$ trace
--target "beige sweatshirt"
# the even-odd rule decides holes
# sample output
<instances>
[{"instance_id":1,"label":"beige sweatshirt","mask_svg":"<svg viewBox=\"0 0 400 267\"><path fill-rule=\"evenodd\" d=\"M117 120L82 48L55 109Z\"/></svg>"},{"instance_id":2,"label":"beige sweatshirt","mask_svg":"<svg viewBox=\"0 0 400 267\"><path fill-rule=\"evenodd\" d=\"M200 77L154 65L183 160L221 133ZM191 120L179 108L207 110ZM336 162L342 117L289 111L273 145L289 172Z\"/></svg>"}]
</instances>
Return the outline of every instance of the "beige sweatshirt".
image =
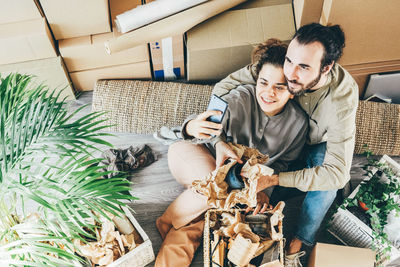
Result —
<instances>
[{"instance_id":1,"label":"beige sweatshirt","mask_svg":"<svg viewBox=\"0 0 400 267\"><path fill-rule=\"evenodd\" d=\"M349 73L338 64L335 64L331 71L328 79L326 85L315 91L295 98L298 103L305 111L309 116L309 131L307 143L312 145L327 141L327 148L323 165L312 168L291 172L281 172L279 175L279 185L286 187L295 187L303 191L331 190L343 188L350 178L350 173L355 141L355 120L358 103L358 87L354 80ZM213 93L221 96L241 84L256 84L255 76L254 65L249 65L233 73L215 85Z\"/></svg>"}]
</instances>

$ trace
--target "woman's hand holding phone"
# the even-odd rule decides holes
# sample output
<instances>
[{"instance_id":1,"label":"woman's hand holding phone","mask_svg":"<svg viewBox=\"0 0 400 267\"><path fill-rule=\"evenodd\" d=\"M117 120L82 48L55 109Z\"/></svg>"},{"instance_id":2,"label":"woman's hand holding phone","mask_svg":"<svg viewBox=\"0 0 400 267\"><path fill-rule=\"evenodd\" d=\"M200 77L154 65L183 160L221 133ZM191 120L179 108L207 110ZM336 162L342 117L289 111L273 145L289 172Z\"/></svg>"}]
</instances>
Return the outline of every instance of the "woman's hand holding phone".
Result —
<instances>
[{"instance_id":1,"label":"woman's hand holding phone","mask_svg":"<svg viewBox=\"0 0 400 267\"><path fill-rule=\"evenodd\" d=\"M186 125L186 133L189 135L199 139L208 139L214 136L218 136L220 135L222 131L222 127L221 123L217 123L210 121L206 120L211 116L220 115L223 113L221 111L215 110L208 110L200 114L193 120L189 121Z\"/></svg>"},{"instance_id":2,"label":"woman's hand holding phone","mask_svg":"<svg viewBox=\"0 0 400 267\"><path fill-rule=\"evenodd\" d=\"M211 97L207 110L203 113L197 116L196 119L189 121L186 125L186 133L191 136L195 137L199 139L209 139L220 135L222 131L222 127L221 123L227 109L228 105L226 101L214 94Z\"/></svg>"}]
</instances>

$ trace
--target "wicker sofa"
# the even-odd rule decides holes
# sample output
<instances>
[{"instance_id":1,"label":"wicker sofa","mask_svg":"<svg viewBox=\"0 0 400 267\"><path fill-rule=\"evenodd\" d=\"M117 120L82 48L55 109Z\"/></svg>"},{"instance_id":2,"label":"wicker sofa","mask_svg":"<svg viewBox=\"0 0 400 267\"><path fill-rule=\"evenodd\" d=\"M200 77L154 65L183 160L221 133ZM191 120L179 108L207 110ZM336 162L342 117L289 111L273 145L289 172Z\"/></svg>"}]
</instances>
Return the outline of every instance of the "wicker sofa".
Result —
<instances>
[{"instance_id":1,"label":"wicker sofa","mask_svg":"<svg viewBox=\"0 0 400 267\"><path fill-rule=\"evenodd\" d=\"M213 86L207 85L167 82L128 80L99 80L94 89L92 111L108 111L98 119L108 119L106 123L111 126L110 131L117 132L127 132L143 134L148 134L158 130L162 126L173 126L180 125L186 116L193 113L200 113L206 109ZM374 155L400 155L400 105L360 101L356 121L357 126L355 154L362 154L366 144Z\"/></svg>"}]
</instances>

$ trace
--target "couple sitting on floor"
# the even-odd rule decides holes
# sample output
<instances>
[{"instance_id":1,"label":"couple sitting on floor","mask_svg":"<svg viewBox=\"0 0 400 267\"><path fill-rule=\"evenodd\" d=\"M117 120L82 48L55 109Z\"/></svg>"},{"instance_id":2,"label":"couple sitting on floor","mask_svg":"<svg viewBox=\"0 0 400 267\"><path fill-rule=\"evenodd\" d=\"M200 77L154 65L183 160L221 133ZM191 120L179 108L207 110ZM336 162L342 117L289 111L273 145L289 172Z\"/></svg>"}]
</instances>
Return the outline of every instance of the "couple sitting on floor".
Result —
<instances>
[{"instance_id":1,"label":"couple sitting on floor","mask_svg":"<svg viewBox=\"0 0 400 267\"><path fill-rule=\"evenodd\" d=\"M257 205L253 213L264 212L270 204L274 205L279 201L300 194L305 194L298 220L297 230L294 237L290 242L285 257L285 266L301 266L299 258L305 254L302 250L312 246L315 241L315 236L325 215L335 198L337 190L341 188L348 182L355 139L355 117L358 100L358 88L351 76L336 61L340 58L344 44L344 35L339 26L324 26L314 23L302 27L296 32L289 46L275 39L271 39L255 48L252 64L230 75L215 86L213 93L221 96L228 104L228 109L221 123L216 123L206 120L212 115L218 115L220 111L207 111L199 115L189 116L182 126L182 136L186 141L176 142L170 146L168 154L169 167L172 174L186 189L167 209L163 215L157 220L156 225L164 241L157 257L155 266L189 266L196 250L200 244L204 226L203 214L208 208L206 197L193 191L188 188L194 180L203 178L230 158L241 161L226 143L231 142L255 148L264 154L268 154L270 158L266 164L274 169L274 175L259 177L257 187ZM275 185L270 199L264 190Z\"/></svg>"}]
</instances>

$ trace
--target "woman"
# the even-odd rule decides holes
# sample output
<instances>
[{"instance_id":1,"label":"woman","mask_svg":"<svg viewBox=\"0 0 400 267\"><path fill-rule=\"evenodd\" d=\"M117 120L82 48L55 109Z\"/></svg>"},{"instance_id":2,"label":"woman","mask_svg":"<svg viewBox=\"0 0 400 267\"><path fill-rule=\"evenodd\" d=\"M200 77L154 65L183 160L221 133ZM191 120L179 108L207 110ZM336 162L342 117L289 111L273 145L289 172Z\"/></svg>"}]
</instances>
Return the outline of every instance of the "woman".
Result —
<instances>
[{"instance_id":1,"label":"woman","mask_svg":"<svg viewBox=\"0 0 400 267\"><path fill-rule=\"evenodd\" d=\"M210 115L218 115L220 111L207 111L197 116L191 116L183 123L182 132L185 139L193 142L182 141L171 145L168 153L169 169L178 182L186 187L190 186L193 180L200 179L223 164L226 159L231 158L242 162L227 144L228 141L256 148L262 153L269 155L270 159L266 164L278 172L286 170L289 163L297 158L304 144L308 128L308 121L303 111L292 101L293 95L289 93L283 71L283 67L287 46L276 39L271 39L256 48L255 56L257 60L256 68L257 82L256 86L248 85L239 86L222 97L228 104L228 109L221 124L214 123L206 120ZM164 241L156 260L156 266L189 266L195 251L199 245L204 225L202 215L208 209L207 198L187 188L167 209L163 215L156 222L157 227ZM255 212L266 210L268 203L268 196L263 192L259 192L257 196L258 202ZM207 140L205 144L198 144Z\"/></svg>"}]
</instances>

